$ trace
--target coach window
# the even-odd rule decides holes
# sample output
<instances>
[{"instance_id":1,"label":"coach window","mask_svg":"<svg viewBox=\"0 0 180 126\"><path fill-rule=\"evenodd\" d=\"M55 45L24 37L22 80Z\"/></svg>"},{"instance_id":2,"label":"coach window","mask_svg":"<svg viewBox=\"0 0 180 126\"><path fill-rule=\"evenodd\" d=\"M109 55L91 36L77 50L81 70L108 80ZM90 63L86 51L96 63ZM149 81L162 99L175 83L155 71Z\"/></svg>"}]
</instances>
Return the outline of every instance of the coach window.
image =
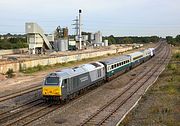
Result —
<instances>
[{"instance_id":1,"label":"coach window","mask_svg":"<svg viewBox=\"0 0 180 126\"><path fill-rule=\"evenodd\" d=\"M112 67L108 66L108 70L112 69L110 68Z\"/></svg>"}]
</instances>

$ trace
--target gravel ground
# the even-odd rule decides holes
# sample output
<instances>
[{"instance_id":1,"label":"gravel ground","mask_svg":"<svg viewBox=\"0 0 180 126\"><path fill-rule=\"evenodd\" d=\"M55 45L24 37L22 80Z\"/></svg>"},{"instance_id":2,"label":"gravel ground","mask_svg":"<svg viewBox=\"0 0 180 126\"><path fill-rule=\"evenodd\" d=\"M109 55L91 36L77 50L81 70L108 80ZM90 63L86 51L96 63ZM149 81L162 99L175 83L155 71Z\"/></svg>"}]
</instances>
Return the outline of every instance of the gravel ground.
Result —
<instances>
[{"instance_id":1,"label":"gravel ground","mask_svg":"<svg viewBox=\"0 0 180 126\"><path fill-rule=\"evenodd\" d=\"M34 100L42 98L42 95L41 90L39 90L25 94L21 96L16 97L8 100L6 100L2 102L0 102L0 113L3 112L4 112L13 108L17 107L26 103L30 101L34 101Z\"/></svg>"}]
</instances>

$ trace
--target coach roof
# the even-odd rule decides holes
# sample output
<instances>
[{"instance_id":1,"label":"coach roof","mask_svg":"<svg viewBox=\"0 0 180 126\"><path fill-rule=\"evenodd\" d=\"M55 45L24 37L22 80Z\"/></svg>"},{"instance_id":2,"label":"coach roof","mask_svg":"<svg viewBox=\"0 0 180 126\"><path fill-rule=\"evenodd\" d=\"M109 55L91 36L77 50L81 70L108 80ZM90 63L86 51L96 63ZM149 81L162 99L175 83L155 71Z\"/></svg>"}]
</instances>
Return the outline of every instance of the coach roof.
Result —
<instances>
[{"instance_id":1,"label":"coach roof","mask_svg":"<svg viewBox=\"0 0 180 126\"><path fill-rule=\"evenodd\" d=\"M126 55L124 55L114 58L112 58L108 60L102 61L104 63L108 65L112 64L123 61L128 60L130 60L130 56Z\"/></svg>"}]
</instances>

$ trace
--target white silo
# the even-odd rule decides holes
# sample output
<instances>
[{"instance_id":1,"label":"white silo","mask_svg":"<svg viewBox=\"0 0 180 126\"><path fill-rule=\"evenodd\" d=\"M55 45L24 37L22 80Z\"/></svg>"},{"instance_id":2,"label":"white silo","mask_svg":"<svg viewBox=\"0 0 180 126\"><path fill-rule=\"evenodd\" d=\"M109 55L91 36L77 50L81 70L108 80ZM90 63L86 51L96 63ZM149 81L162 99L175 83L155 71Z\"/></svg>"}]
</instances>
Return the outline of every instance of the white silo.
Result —
<instances>
[{"instance_id":1,"label":"white silo","mask_svg":"<svg viewBox=\"0 0 180 126\"><path fill-rule=\"evenodd\" d=\"M104 46L108 46L108 40L104 40Z\"/></svg>"},{"instance_id":2,"label":"white silo","mask_svg":"<svg viewBox=\"0 0 180 126\"><path fill-rule=\"evenodd\" d=\"M100 31L98 31L98 32L94 34L95 40L95 42L102 42L102 35Z\"/></svg>"}]
</instances>

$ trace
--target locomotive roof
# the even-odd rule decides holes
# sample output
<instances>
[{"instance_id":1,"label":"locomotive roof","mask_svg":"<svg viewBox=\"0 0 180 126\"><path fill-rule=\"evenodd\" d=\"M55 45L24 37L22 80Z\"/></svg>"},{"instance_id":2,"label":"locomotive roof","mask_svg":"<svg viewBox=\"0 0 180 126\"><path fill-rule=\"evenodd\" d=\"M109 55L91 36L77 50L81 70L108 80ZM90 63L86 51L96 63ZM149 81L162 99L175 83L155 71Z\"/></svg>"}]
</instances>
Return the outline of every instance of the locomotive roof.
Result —
<instances>
[{"instance_id":1,"label":"locomotive roof","mask_svg":"<svg viewBox=\"0 0 180 126\"><path fill-rule=\"evenodd\" d=\"M115 58L113 58L103 61L102 62L108 65L116 63L122 61L126 60L130 60L130 56L127 55L123 55Z\"/></svg>"},{"instance_id":2,"label":"locomotive roof","mask_svg":"<svg viewBox=\"0 0 180 126\"><path fill-rule=\"evenodd\" d=\"M78 66L80 67L77 67L65 69L58 71L57 71L53 73L49 74L49 76L53 76L54 75L62 78L63 79L78 75L88 72L95 70L96 68L103 67L103 64L99 63L100 62L96 62L94 63L85 64Z\"/></svg>"}]
</instances>

